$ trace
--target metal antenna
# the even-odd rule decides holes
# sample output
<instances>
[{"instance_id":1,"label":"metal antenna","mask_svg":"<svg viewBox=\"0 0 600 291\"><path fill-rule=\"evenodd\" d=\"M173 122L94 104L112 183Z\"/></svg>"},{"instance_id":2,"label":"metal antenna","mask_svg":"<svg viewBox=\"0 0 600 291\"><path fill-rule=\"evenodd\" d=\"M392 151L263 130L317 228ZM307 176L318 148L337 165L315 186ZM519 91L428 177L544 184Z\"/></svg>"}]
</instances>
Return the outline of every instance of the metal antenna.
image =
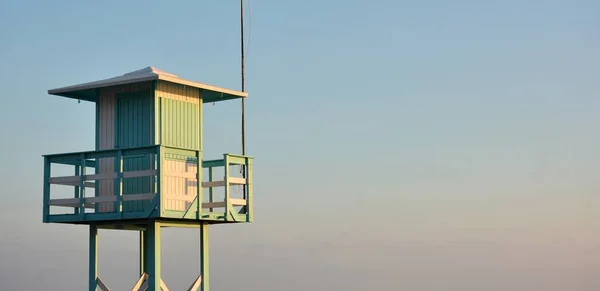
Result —
<instances>
[{"instance_id":1,"label":"metal antenna","mask_svg":"<svg viewBox=\"0 0 600 291\"><path fill-rule=\"evenodd\" d=\"M244 0L240 0L240 11L241 45L241 88L242 92L245 92L245 66L244 43ZM242 155L246 155L245 140L245 98L241 97L241 127L242 151ZM242 165L240 170L243 178L246 178L245 167ZM246 199L246 185L243 185L242 192L243 199Z\"/></svg>"},{"instance_id":2,"label":"metal antenna","mask_svg":"<svg viewBox=\"0 0 600 291\"><path fill-rule=\"evenodd\" d=\"M240 1L241 35L241 88L242 92L245 92L245 66L244 43L244 0ZM242 109L241 113L242 139L242 155L245 155L246 151L245 150L245 98L241 98L241 103Z\"/></svg>"}]
</instances>

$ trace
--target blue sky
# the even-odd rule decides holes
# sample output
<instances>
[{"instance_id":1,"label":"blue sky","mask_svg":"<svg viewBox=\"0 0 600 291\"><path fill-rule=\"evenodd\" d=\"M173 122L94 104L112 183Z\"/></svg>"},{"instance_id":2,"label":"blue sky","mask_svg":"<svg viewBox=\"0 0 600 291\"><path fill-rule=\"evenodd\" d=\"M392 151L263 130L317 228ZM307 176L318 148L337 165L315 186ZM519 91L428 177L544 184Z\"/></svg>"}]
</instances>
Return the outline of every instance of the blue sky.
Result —
<instances>
[{"instance_id":1,"label":"blue sky","mask_svg":"<svg viewBox=\"0 0 600 291\"><path fill-rule=\"evenodd\" d=\"M247 73L247 152L255 157L255 224L211 228L212 285L215 290L366 290L385 287L390 290L498 290L583 291L600 289L596 275L600 269L600 169L600 117L600 88L596 82L600 73L600 3L594 1L421 1L249 1ZM240 89L238 3L234 1L107 1L100 3L72 1L0 1L0 184L2 188L0 217L0 290L32 290L48 285L53 290L80 290L85 288L87 271L87 229L83 227L41 224L42 154L94 149L94 105L48 95L48 89L110 77L152 65L185 78L233 89ZM100 234L100 275L116 290L132 286L137 270L136 233L105 231ZM170 289L183 289L198 275L198 234L190 230L165 230L163 246L163 272ZM205 106L205 158L240 151L239 101Z\"/></svg>"}]
</instances>

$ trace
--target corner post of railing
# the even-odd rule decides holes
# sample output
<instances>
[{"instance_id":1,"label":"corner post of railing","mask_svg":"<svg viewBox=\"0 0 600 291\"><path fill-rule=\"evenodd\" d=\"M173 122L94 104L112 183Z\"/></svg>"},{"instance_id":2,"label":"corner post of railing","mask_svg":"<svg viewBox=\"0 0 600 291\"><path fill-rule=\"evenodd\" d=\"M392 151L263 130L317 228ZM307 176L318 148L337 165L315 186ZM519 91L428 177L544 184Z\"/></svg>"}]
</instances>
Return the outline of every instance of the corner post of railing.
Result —
<instances>
[{"instance_id":1,"label":"corner post of railing","mask_svg":"<svg viewBox=\"0 0 600 291\"><path fill-rule=\"evenodd\" d=\"M197 219L202 219L202 211L203 193L202 182L203 178L202 157L200 150L196 150L197 168L197 178L196 176L197 181L196 185L197 191Z\"/></svg>"},{"instance_id":2,"label":"corner post of railing","mask_svg":"<svg viewBox=\"0 0 600 291\"><path fill-rule=\"evenodd\" d=\"M163 176L164 156L164 152L165 150L163 146L158 146L157 149L158 160L157 169L157 175L158 179L157 184L157 195L159 195L158 203L157 207L159 215L159 216L163 216L164 215L163 210L163 204L164 206L163 200L164 198L162 194L164 192L163 189L163 183L164 174Z\"/></svg>"},{"instance_id":3,"label":"corner post of railing","mask_svg":"<svg viewBox=\"0 0 600 291\"><path fill-rule=\"evenodd\" d=\"M80 196L80 192L79 194L80 188L79 186L75 186L74 189L74 198L79 198ZM74 174L75 176L79 176L80 174L80 165L75 165L74 168ZM75 207L74 210L74 214L80 214L80 210L81 212L82 210L80 207ZM80 203L78 204L81 204L81 201L79 201ZM85 211L85 207L83 210L84 211Z\"/></svg>"},{"instance_id":4,"label":"corner post of railing","mask_svg":"<svg viewBox=\"0 0 600 291\"><path fill-rule=\"evenodd\" d=\"M85 153L81 153L80 160L81 158L80 165L80 173L79 194L79 215L82 219L85 215L85 185L86 177L85 179L86 171L86 157Z\"/></svg>"},{"instance_id":5,"label":"corner post of railing","mask_svg":"<svg viewBox=\"0 0 600 291\"><path fill-rule=\"evenodd\" d=\"M122 217L123 213L123 205L122 201L123 189L123 161L122 150L118 148L117 153L114 162L114 168L116 175L114 186L114 191L116 198L115 209L116 213Z\"/></svg>"},{"instance_id":6,"label":"corner post of railing","mask_svg":"<svg viewBox=\"0 0 600 291\"><path fill-rule=\"evenodd\" d=\"M230 210L231 206L230 205L230 194L229 173L229 155L225 154L224 155L224 201L225 207L224 220L227 221L229 220Z\"/></svg>"},{"instance_id":7,"label":"corner post of railing","mask_svg":"<svg viewBox=\"0 0 600 291\"><path fill-rule=\"evenodd\" d=\"M214 181L214 167L212 166L211 165L208 169L208 175L209 175L208 179L209 183ZM213 187L211 185L209 188L208 186L209 192L209 202L211 205L214 201ZM214 208L210 207L212 208L209 208L209 212L213 213Z\"/></svg>"},{"instance_id":8,"label":"corner post of railing","mask_svg":"<svg viewBox=\"0 0 600 291\"><path fill-rule=\"evenodd\" d=\"M44 157L44 167L43 190L43 222L45 223L49 221L49 212L50 204L49 206L50 194L50 185L51 169L51 165L49 157Z\"/></svg>"},{"instance_id":9,"label":"corner post of railing","mask_svg":"<svg viewBox=\"0 0 600 291\"><path fill-rule=\"evenodd\" d=\"M152 154L152 168L155 172L155 173L152 177L153 184L152 182L153 187L151 192L155 193L155 195L159 195L159 183L160 175L158 171L159 157L159 152L158 150L159 146L158 145L154 147L154 151ZM151 200L151 204L153 203L153 200ZM151 206L153 207L153 205L150 205ZM154 197L157 198L157 196Z\"/></svg>"},{"instance_id":10,"label":"corner post of railing","mask_svg":"<svg viewBox=\"0 0 600 291\"><path fill-rule=\"evenodd\" d=\"M253 220L253 200L252 169L252 158L248 157L245 157L246 182L247 187L246 188L247 193L246 194L246 218L247 222L252 222Z\"/></svg>"}]
</instances>

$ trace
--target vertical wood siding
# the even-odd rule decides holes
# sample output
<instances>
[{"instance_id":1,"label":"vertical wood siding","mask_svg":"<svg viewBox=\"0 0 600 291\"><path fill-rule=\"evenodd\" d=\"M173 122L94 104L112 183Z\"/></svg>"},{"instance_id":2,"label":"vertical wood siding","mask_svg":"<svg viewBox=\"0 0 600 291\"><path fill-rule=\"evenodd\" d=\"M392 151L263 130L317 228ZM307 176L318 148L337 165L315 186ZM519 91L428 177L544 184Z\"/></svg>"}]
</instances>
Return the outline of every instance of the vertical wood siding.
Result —
<instances>
[{"instance_id":1,"label":"vertical wood siding","mask_svg":"<svg viewBox=\"0 0 600 291\"><path fill-rule=\"evenodd\" d=\"M151 130L153 126L152 92L148 90L147 91L116 93L117 110L116 143L119 148L133 148L147 146L153 144L153 133ZM150 193L153 187L153 183L151 177L137 177L131 178L123 179L123 195ZM123 157L123 171L137 171L150 170L153 165L149 156L143 156L139 157ZM123 211L128 212L132 212L143 211L146 206L150 204L150 201L127 201L123 203Z\"/></svg>"},{"instance_id":2,"label":"vertical wood siding","mask_svg":"<svg viewBox=\"0 0 600 291\"><path fill-rule=\"evenodd\" d=\"M187 149L199 149L199 113L199 105L177 100L163 98L160 100L161 104L161 140L163 145Z\"/></svg>"},{"instance_id":3,"label":"vertical wood siding","mask_svg":"<svg viewBox=\"0 0 600 291\"><path fill-rule=\"evenodd\" d=\"M164 205L163 207L167 210L185 211L190 207L196 196L197 184L196 186L197 180L182 177L170 176L167 174L164 178L164 188L165 192ZM195 159L190 159L182 157L167 156L165 160L165 171L168 173L180 173L195 174L197 171L197 163Z\"/></svg>"},{"instance_id":4,"label":"vertical wood siding","mask_svg":"<svg viewBox=\"0 0 600 291\"><path fill-rule=\"evenodd\" d=\"M195 88L189 87L182 85L159 81L157 84L156 94L158 95L160 104L160 120L161 126L159 134L159 140L161 144L176 147L190 149L200 149L200 139L201 129L200 124L201 116L201 106L199 90Z\"/></svg>"},{"instance_id":5,"label":"vertical wood siding","mask_svg":"<svg viewBox=\"0 0 600 291\"><path fill-rule=\"evenodd\" d=\"M172 83L159 81L156 90L159 101L160 130L157 138L163 145L189 149L201 150L201 114L202 106L201 97L198 89ZM186 211L196 197L196 180L181 177L165 176L163 182L164 206L166 210ZM184 173L197 173L196 159L190 159L185 157L165 156L164 167L167 172Z\"/></svg>"},{"instance_id":6,"label":"vertical wood siding","mask_svg":"<svg viewBox=\"0 0 600 291\"><path fill-rule=\"evenodd\" d=\"M198 104L200 100L200 96L198 88L189 87L180 84L176 84L168 82L162 81L158 81L156 89L157 93L159 97L164 98L182 101L195 104Z\"/></svg>"}]
</instances>

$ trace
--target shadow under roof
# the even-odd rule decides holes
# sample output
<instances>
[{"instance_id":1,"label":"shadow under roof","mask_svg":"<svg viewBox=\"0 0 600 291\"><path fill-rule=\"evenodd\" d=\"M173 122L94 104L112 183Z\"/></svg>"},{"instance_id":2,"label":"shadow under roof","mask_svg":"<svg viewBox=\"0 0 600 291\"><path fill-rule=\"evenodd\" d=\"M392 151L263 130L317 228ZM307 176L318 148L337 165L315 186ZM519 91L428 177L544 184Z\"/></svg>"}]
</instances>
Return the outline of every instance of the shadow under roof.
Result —
<instances>
[{"instance_id":1,"label":"shadow under roof","mask_svg":"<svg viewBox=\"0 0 600 291\"><path fill-rule=\"evenodd\" d=\"M124 75L112 78L65 87L49 90L48 94L95 102L98 95L96 89L106 87L156 80L160 80L177 84L180 84L200 89L200 93L204 103L214 102L247 97L247 93L218 87L204 84L188 80L181 78L176 75L160 70L151 66L143 69L124 74Z\"/></svg>"}]
</instances>

